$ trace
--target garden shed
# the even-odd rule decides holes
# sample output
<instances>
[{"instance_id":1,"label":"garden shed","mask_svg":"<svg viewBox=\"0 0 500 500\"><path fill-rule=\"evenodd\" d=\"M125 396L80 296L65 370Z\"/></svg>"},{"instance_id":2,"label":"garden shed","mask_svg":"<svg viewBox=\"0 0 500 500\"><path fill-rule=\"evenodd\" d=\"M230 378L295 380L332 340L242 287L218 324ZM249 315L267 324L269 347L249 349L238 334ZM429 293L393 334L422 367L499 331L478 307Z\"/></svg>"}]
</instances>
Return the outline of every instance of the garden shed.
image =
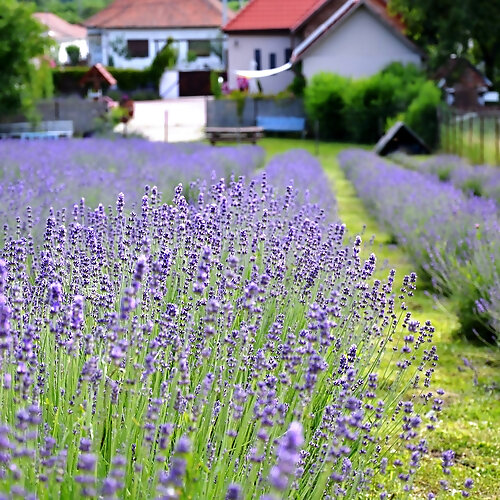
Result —
<instances>
[{"instance_id":1,"label":"garden shed","mask_svg":"<svg viewBox=\"0 0 500 500\"><path fill-rule=\"evenodd\" d=\"M430 150L423 140L402 121L399 121L391 127L384 136L383 135L374 148L375 153L381 156L385 156L395 152L403 152L407 154L430 154Z\"/></svg>"}]
</instances>

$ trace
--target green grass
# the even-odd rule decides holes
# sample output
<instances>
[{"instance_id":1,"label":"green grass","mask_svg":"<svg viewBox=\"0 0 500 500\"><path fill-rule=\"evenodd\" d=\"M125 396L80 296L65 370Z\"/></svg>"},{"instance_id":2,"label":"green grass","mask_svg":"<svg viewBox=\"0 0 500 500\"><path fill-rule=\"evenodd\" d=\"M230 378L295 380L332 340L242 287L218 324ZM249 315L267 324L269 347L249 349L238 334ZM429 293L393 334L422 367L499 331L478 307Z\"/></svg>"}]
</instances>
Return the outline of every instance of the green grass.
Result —
<instances>
[{"instance_id":1,"label":"green grass","mask_svg":"<svg viewBox=\"0 0 500 500\"><path fill-rule=\"evenodd\" d=\"M451 480L457 481L462 485L466 477L472 478L476 484L471 494L471 498L498 499L500 490L500 399L500 353L498 349L473 345L456 336L458 324L453 303L441 298L437 301L427 290L420 288L407 307L418 320L430 319L436 329L435 339L440 359L433 381L433 388L442 387L445 391L445 406L439 425L428 437L432 458L424 461L415 484L414 498L426 498L424 492L439 492L439 480L443 478L440 465L440 452L452 448L456 453L456 465L452 471ZM384 276L389 268L397 268L399 279L415 269L404 252L393 243L390 235L382 229L364 207L351 184L340 169L336 158L338 153L351 145L334 143L320 143L317 156L329 177L336 195L340 219L346 224L350 235L362 234L366 243L374 236L373 244L364 251L373 251L377 256L379 270ZM258 143L266 150L267 159L293 148L302 148L316 154L315 142L307 140L267 138ZM443 494L440 498L461 497L460 492ZM462 358L468 358L475 370L464 365Z\"/></svg>"}]
</instances>

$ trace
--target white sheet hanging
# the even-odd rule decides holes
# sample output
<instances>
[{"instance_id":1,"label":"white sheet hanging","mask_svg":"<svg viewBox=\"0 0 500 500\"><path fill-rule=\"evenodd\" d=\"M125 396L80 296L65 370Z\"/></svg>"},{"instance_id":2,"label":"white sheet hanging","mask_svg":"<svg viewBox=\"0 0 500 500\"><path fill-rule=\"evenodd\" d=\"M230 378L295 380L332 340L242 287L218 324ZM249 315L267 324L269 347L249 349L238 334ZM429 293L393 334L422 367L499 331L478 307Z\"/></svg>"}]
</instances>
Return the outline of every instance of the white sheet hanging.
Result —
<instances>
[{"instance_id":1,"label":"white sheet hanging","mask_svg":"<svg viewBox=\"0 0 500 500\"><path fill-rule=\"evenodd\" d=\"M236 75L242 77L251 79L252 78L262 78L274 75L290 69L293 65L289 62L283 65L272 69L262 70L236 70Z\"/></svg>"}]
</instances>

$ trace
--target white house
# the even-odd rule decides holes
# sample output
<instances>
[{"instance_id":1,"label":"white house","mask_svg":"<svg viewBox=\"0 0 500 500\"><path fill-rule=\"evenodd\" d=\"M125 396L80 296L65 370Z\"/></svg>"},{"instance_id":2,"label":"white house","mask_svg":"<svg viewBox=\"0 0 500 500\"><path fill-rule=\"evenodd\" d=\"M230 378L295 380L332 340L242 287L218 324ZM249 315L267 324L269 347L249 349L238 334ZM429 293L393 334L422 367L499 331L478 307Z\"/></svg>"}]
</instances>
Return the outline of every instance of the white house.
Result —
<instances>
[{"instance_id":1,"label":"white house","mask_svg":"<svg viewBox=\"0 0 500 500\"><path fill-rule=\"evenodd\" d=\"M237 86L236 71L256 66L260 69L269 69L290 62L296 66L300 61L303 75L308 79L320 71L333 72L344 76L357 78L374 74L392 62L413 63L419 67L425 54L404 35L404 26L398 18L389 14L385 0L253 0L226 25L223 30L228 34L228 76L230 89ZM293 81L294 74L291 70L259 80L265 93L276 93L285 89Z\"/></svg>"},{"instance_id":2,"label":"white house","mask_svg":"<svg viewBox=\"0 0 500 500\"><path fill-rule=\"evenodd\" d=\"M150 65L156 55L163 47L169 38L174 39L174 45L178 51L177 70L197 70L211 69L220 70L224 69L223 58L223 41L221 29L223 18L221 1L216 0L116 0L107 7L84 22L88 29L91 64L100 63L122 68L143 69Z\"/></svg>"},{"instance_id":3,"label":"white house","mask_svg":"<svg viewBox=\"0 0 500 500\"><path fill-rule=\"evenodd\" d=\"M71 45L77 46L80 50L80 59L87 59L89 49L87 39L87 30L85 27L69 23L63 19L52 13L46 12L37 12L32 15L42 24L46 27L46 34L56 42L54 58L61 64L65 64L69 62L69 58L65 49Z\"/></svg>"}]
</instances>

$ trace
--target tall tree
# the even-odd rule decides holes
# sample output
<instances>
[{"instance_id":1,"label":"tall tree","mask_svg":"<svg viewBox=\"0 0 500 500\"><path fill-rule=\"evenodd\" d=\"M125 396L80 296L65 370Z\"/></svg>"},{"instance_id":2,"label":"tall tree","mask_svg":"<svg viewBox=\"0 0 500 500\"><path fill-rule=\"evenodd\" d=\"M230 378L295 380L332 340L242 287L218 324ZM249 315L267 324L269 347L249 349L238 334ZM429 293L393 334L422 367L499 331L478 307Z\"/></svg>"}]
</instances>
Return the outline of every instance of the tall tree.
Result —
<instances>
[{"instance_id":1,"label":"tall tree","mask_svg":"<svg viewBox=\"0 0 500 500\"><path fill-rule=\"evenodd\" d=\"M0 109L4 114L25 108L25 112L33 107L34 99L40 88L38 77L40 69L43 63L41 57L50 43L47 37L42 36L44 29L32 15L34 8L33 4L20 3L15 0L2 0L2 6L0 12Z\"/></svg>"},{"instance_id":2,"label":"tall tree","mask_svg":"<svg viewBox=\"0 0 500 500\"><path fill-rule=\"evenodd\" d=\"M435 0L390 0L390 8L401 15L407 26L409 36L417 43L427 50L431 58L431 64L439 64L452 53L469 56L476 62L484 62L486 75L493 81L499 76L500 56L500 31L497 26L500 18L500 0Z\"/></svg>"}]
</instances>

